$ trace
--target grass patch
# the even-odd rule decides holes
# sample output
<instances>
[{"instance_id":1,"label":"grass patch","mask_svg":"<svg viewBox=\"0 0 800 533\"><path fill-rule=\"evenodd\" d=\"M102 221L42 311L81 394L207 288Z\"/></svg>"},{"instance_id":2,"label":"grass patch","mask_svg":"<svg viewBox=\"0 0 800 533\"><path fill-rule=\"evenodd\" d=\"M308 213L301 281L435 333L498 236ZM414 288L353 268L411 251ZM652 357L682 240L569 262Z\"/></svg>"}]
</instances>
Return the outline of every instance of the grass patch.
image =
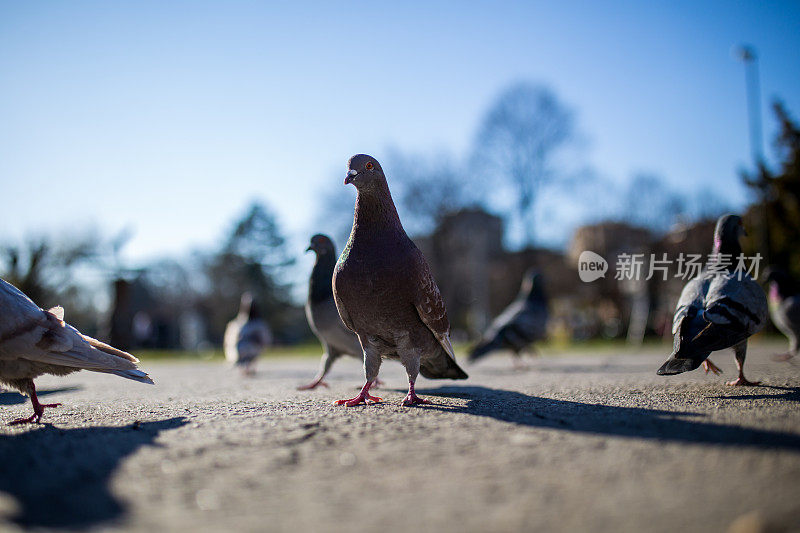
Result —
<instances>
[{"instance_id":1,"label":"grass patch","mask_svg":"<svg viewBox=\"0 0 800 533\"><path fill-rule=\"evenodd\" d=\"M648 338L639 346L629 344L623 339L591 339L583 341L569 341L554 339L536 344L538 351L547 357L557 357L575 355L593 355L604 356L616 354L631 354L658 351L668 355L673 347L670 339ZM143 361L185 361L190 362L205 361L224 362L224 355L221 349L193 351L173 350L135 350L133 354ZM321 345L315 341L291 346L276 346L264 351L263 358L305 358L316 359L322 355ZM782 336L769 333L755 335L751 340L752 345L775 345L778 351L786 341ZM467 343L454 345L458 359L465 357L472 345Z\"/></svg>"}]
</instances>

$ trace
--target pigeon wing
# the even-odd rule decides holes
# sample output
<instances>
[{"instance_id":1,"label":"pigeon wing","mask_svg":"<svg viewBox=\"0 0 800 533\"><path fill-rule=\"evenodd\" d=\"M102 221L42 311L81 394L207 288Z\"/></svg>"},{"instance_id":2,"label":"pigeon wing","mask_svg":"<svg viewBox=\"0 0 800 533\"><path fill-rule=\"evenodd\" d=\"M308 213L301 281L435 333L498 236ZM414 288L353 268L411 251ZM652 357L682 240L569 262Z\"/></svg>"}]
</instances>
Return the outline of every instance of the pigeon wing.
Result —
<instances>
[{"instance_id":1,"label":"pigeon wing","mask_svg":"<svg viewBox=\"0 0 800 533\"><path fill-rule=\"evenodd\" d=\"M21 358L35 362L117 374L127 378L152 383L146 374L136 369L137 359L131 355L83 334L63 321L64 311L59 307L46 311L39 307L12 285L0 279L0 307L3 311L0 315L0 357Z\"/></svg>"},{"instance_id":2,"label":"pigeon wing","mask_svg":"<svg viewBox=\"0 0 800 533\"><path fill-rule=\"evenodd\" d=\"M712 281L706 296L704 318L712 323L732 327L746 336L753 335L762 329L766 320L768 309L766 297L762 288L747 275L743 275L740 280L737 273L731 273L724 275L718 275Z\"/></svg>"},{"instance_id":3,"label":"pigeon wing","mask_svg":"<svg viewBox=\"0 0 800 533\"><path fill-rule=\"evenodd\" d=\"M711 279L707 277L699 277L689 281L684 287L677 304L674 316L672 331L673 335L679 332L683 323L687 316L695 316L703 307L703 301L708 290Z\"/></svg>"},{"instance_id":4,"label":"pigeon wing","mask_svg":"<svg viewBox=\"0 0 800 533\"><path fill-rule=\"evenodd\" d=\"M421 320L432 333L451 359L455 360L455 355L449 337L450 326L442 296L426 262L420 251L414 247L414 270L416 274L413 278L415 282L414 305Z\"/></svg>"}]
</instances>

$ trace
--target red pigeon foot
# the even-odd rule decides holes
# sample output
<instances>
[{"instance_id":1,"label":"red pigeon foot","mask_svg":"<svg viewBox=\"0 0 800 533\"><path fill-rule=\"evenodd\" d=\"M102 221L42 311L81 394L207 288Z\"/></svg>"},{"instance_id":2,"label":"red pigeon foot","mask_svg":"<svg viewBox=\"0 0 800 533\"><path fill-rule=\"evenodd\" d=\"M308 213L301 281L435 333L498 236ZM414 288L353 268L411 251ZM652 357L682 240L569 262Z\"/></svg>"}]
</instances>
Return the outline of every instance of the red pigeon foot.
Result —
<instances>
[{"instance_id":1,"label":"red pigeon foot","mask_svg":"<svg viewBox=\"0 0 800 533\"><path fill-rule=\"evenodd\" d=\"M381 397L371 396L368 392L372 384L373 383L368 381L364 386L356 397L349 399L338 400L333 404L338 405L344 405L348 407L356 406L362 404L371 404L378 403L382 401Z\"/></svg>"},{"instance_id":2,"label":"red pigeon foot","mask_svg":"<svg viewBox=\"0 0 800 533\"><path fill-rule=\"evenodd\" d=\"M404 399L401 404L403 406L412 406L418 404L428 404L432 403L428 400L418 397L415 392L414 382L409 380L409 390L407 395Z\"/></svg>"},{"instance_id":3,"label":"red pigeon foot","mask_svg":"<svg viewBox=\"0 0 800 533\"><path fill-rule=\"evenodd\" d=\"M515 358L513 361L513 369L516 371L520 372L524 372L530 370L530 367L525 363Z\"/></svg>"},{"instance_id":4,"label":"red pigeon foot","mask_svg":"<svg viewBox=\"0 0 800 533\"><path fill-rule=\"evenodd\" d=\"M400 405L405 406L411 406L419 404L431 404L432 402L426 399L421 398L413 392L409 392Z\"/></svg>"},{"instance_id":5,"label":"red pigeon foot","mask_svg":"<svg viewBox=\"0 0 800 533\"><path fill-rule=\"evenodd\" d=\"M778 362L785 362L790 360L794 357L793 354L789 353L785 353L781 354L776 354L772 356L772 360Z\"/></svg>"},{"instance_id":6,"label":"red pigeon foot","mask_svg":"<svg viewBox=\"0 0 800 533\"><path fill-rule=\"evenodd\" d=\"M742 376L737 379L733 381L725 383L730 386L757 386L761 384L761 381L756 382L752 382L748 380L743 376Z\"/></svg>"},{"instance_id":7,"label":"red pigeon foot","mask_svg":"<svg viewBox=\"0 0 800 533\"><path fill-rule=\"evenodd\" d=\"M722 370L709 360L705 360L702 364L706 374L707 374L711 372L716 375L722 374Z\"/></svg>"},{"instance_id":8,"label":"red pigeon foot","mask_svg":"<svg viewBox=\"0 0 800 533\"><path fill-rule=\"evenodd\" d=\"M45 404L40 404L34 388L31 394L31 400L34 410L34 414L27 418L19 418L9 423L9 425L15 425L33 423L39 423L43 414L45 408L53 408L61 406L61 403Z\"/></svg>"},{"instance_id":9,"label":"red pigeon foot","mask_svg":"<svg viewBox=\"0 0 800 533\"><path fill-rule=\"evenodd\" d=\"M309 384L298 386L296 390L312 390L319 386L322 386L327 388L330 386L320 378L315 380Z\"/></svg>"}]
</instances>

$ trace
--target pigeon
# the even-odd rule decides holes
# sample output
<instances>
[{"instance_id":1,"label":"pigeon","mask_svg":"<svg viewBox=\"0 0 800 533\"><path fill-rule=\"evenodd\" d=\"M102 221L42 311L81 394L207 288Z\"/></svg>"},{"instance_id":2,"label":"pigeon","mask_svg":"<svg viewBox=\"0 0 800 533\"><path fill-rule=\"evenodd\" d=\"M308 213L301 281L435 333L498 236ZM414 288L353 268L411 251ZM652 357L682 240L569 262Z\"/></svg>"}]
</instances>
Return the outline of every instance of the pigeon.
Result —
<instances>
[{"instance_id":1,"label":"pigeon","mask_svg":"<svg viewBox=\"0 0 800 533\"><path fill-rule=\"evenodd\" d=\"M542 286L542 277L535 270L529 269L523 278L518 296L490 325L475 348L469 353L469 361L474 362L492 352L499 350L510 350L518 362L521 353L529 347L533 350L532 342L545 338L548 315L547 301Z\"/></svg>"},{"instance_id":2,"label":"pigeon","mask_svg":"<svg viewBox=\"0 0 800 533\"><path fill-rule=\"evenodd\" d=\"M408 374L409 390L401 405L407 406L429 402L415 395L415 382L419 373L430 379L467 379L467 375L457 364L449 336L450 327L443 299L422 254L405 232L392 199L386 178L378 160L360 153L349 160L345 184L353 184L357 190L353 225L349 239L337 263L333 277L334 298L340 316L347 327L356 333L363 348L365 383L357 397L335 402L349 406L378 402L382 399L370 395L369 390L377 378L382 357L400 360Z\"/></svg>"},{"instance_id":3,"label":"pigeon","mask_svg":"<svg viewBox=\"0 0 800 533\"><path fill-rule=\"evenodd\" d=\"M305 307L306 316L310 327L322 345L323 351L319 372L311 383L297 388L301 390L310 390L320 385L328 386L323 380L336 359L343 355L348 355L360 359L362 358L362 350L357 335L345 326L340 317L333 297L332 278L337 259L334 244L326 235L316 234L311 239L310 244L306 251L315 251L316 260L310 276L308 297Z\"/></svg>"},{"instance_id":4,"label":"pigeon","mask_svg":"<svg viewBox=\"0 0 800 533\"><path fill-rule=\"evenodd\" d=\"M800 354L800 294L795 290L791 279L785 271L778 269L770 269L767 274L767 280L769 284L769 309L771 318L776 327L789 339L789 352L774 357L778 360L785 361Z\"/></svg>"},{"instance_id":5,"label":"pigeon","mask_svg":"<svg viewBox=\"0 0 800 533\"><path fill-rule=\"evenodd\" d=\"M15 420L10 424L40 423L45 408L57 407L61 404L40 404L37 395L33 379L44 374L63 376L83 369L112 374L144 383L154 384L149 375L137 368L138 359L132 355L81 333L70 325L64 322L64 309L58 306L45 311L12 284L0 279L0 382L13 388L30 397L34 412L32 416Z\"/></svg>"},{"instance_id":6,"label":"pigeon","mask_svg":"<svg viewBox=\"0 0 800 533\"><path fill-rule=\"evenodd\" d=\"M255 361L262 351L271 344L272 340L271 332L265 321L261 317L259 308L250 293L244 293L241 298L239 311L236 317L228 323L225 330L223 343L226 359L232 364L241 368L244 375L251 375L255 373L254 367Z\"/></svg>"},{"instance_id":7,"label":"pigeon","mask_svg":"<svg viewBox=\"0 0 800 533\"><path fill-rule=\"evenodd\" d=\"M739 386L759 384L746 379L743 372L748 338L762 329L766 322L767 302L763 289L746 273L736 269L738 256L742 253L738 237L744 233L741 217L734 215L724 215L717 220L714 236L714 244L710 261L705 271L686 284L679 299L673 321L674 348L670 357L656 373L660 375L672 375L696 369L707 359L711 352L733 347L738 371L738 378L727 385ZM719 369L709 361L705 371L711 370L719 374Z\"/></svg>"}]
</instances>

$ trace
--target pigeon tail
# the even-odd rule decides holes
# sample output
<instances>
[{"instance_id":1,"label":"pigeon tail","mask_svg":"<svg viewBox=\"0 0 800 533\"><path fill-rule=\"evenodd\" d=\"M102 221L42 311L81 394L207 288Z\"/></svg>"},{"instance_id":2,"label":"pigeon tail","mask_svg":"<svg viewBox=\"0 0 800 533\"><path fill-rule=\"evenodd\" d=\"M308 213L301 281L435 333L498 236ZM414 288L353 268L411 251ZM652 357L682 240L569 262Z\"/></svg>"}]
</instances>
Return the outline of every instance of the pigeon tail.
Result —
<instances>
[{"instance_id":1,"label":"pigeon tail","mask_svg":"<svg viewBox=\"0 0 800 533\"><path fill-rule=\"evenodd\" d=\"M679 358L671 357L657 370L657 375L674 375L693 370L699 367L703 360L699 360L684 358Z\"/></svg>"},{"instance_id":2,"label":"pigeon tail","mask_svg":"<svg viewBox=\"0 0 800 533\"><path fill-rule=\"evenodd\" d=\"M481 343L476 346L468 355L468 360L470 363L474 362L483 357L489 353L500 348L499 343L497 338L495 338L490 341Z\"/></svg>"},{"instance_id":3,"label":"pigeon tail","mask_svg":"<svg viewBox=\"0 0 800 533\"><path fill-rule=\"evenodd\" d=\"M114 374L119 376L139 382L154 385L154 381L150 378L148 374L140 370L97 370L98 372L102 372Z\"/></svg>"},{"instance_id":4,"label":"pigeon tail","mask_svg":"<svg viewBox=\"0 0 800 533\"><path fill-rule=\"evenodd\" d=\"M435 359L436 364L429 360L420 360L420 374L427 379L450 379L459 380L468 379L468 375L460 368L456 361L452 358L442 349Z\"/></svg>"}]
</instances>

